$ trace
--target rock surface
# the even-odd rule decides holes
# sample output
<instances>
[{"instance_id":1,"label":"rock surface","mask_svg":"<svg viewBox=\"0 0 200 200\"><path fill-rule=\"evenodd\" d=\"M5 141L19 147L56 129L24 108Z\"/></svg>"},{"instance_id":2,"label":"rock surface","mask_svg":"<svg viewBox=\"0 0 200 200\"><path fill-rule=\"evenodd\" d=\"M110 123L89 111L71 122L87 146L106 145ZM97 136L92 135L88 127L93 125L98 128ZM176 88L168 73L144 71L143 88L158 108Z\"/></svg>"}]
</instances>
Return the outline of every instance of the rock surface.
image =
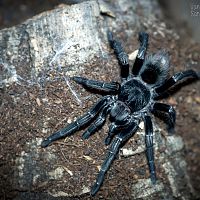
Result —
<instances>
[{"instance_id":1,"label":"rock surface","mask_svg":"<svg viewBox=\"0 0 200 200\"><path fill-rule=\"evenodd\" d=\"M40 148L41 140L53 132L75 120L79 116L88 110L89 108L99 97L86 91L71 81L69 77L75 75L79 75L98 80L113 81L119 81L119 67L107 41L106 32L108 28L113 31L116 36L122 40L127 52L131 55L138 48L137 35L138 31L147 30L150 35L150 43L149 50L154 52L160 48L173 49L179 36L173 31L168 29L161 19L158 6L154 1L139 1L117 0L107 4L102 1L88 1L70 6L62 5L51 11L43 13L17 26L0 31L0 78L1 96L0 100L1 118L1 132L0 137L1 157L0 169L2 197L16 199L90 199L89 191L96 178L99 169L104 159L106 148L103 142L108 128L107 124L95 135L87 141L82 141L79 132L74 136L56 142L51 146L45 149ZM107 175L101 190L93 199L191 199L195 195L186 170L186 163L184 159L184 145L181 137L174 135L170 136L162 129L158 128L156 119L154 120L155 144L155 156L158 178L157 185L152 185L150 181L144 151L144 134L142 125L140 130L125 146L120 152L119 159L114 162Z\"/></svg>"}]
</instances>

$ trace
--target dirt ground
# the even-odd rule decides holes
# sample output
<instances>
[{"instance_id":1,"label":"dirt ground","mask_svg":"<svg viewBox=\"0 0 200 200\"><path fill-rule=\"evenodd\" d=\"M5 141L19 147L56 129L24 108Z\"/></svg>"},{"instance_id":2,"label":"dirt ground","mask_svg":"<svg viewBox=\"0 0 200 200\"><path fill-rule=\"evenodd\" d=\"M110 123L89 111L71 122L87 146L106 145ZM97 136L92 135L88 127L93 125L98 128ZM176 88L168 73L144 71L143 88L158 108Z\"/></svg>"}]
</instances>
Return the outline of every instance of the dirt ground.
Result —
<instances>
[{"instance_id":1,"label":"dirt ground","mask_svg":"<svg viewBox=\"0 0 200 200\"><path fill-rule=\"evenodd\" d=\"M0 116L1 123L0 146L0 198L5 199L12 199L21 191L15 190L14 192L10 186L16 183L9 182L14 172L12 168L13 162L13 154L17 155L17 152L22 152L23 146L17 143L25 144L27 140L31 140L34 137L40 136L40 131L42 124L39 119L45 114L48 117L55 115L51 128L55 130L62 127L62 122L70 113L73 117L79 115L88 109L93 103L90 98L84 101L84 106L79 113L75 113L73 106L78 107L77 103L72 99L67 99L66 97L69 91L65 89L65 83L61 83L59 88L54 84L47 84L44 92L37 88L33 89L31 93L26 87L19 87L15 84L9 88L9 93L5 90L0 90L0 105L2 104ZM175 133L182 136L185 143L185 154L188 165L188 170L192 184L197 194L200 195L200 127L200 82L195 82L183 87L172 96L163 101L170 104L175 107L177 114L176 130ZM172 42L166 38L165 42L157 40L157 43L151 44L151 46L162 46L170 48L171 63L173 68L171 72L175 72L190 69L200 71L199 61L200 63L200 44L193 42L189 36L185 35L177 41L176 45L168 46ZM30 4L25 1L8 1L0 0L0 28L8 27L19 23L25 19L30 17L43 10L50 9L58 3L55 0L44 3L44 6L34 4L35 1L29 1ZM81 153L90 157L95 157L95 155L102 155L102 158L96 158L99 165L105 152L105 148L100 147L103 139L96 135L90 141L86 141L85 145L89 146L94 151L89 151L81 146L79 142L80 137L74 138L75 143L71 144L69 139L66 143L59 142L59 151L61 159L66 159L62 154L67 154L70 148L71 157L75 158L73 163L68 163L69 168L75 167L77 171L87 171L89 169L95 174L90 179L95 179L96 173L96 169L91 167L93 164L88 167L88 163L83 159L80 166L80 161ZM130 189L129 185L124 184L123 188L118 188L116 182L119 181L126 183L132 178L138 176L142 178L146 177L147 166L144 159L142 158L140 171L131 171L134 160L127 162L123 160L118 160L109 175L109 179L117 176L119 177L110 183L114 184L108 186L106 182L103 187L105 188L102 192L107 193L106 187L113 188L113 194L104 194L103 196L111 197L115 192L123 198L128 194ZM42 109L40 105L44 95L48 96L50 104ZM102 79L110 81L110 77L107 76L113 72L108 70L100 73ZM18 95L25 100L17 103L12 101L12 95L16 99ZM130 170L130 177L126 176L123 171L124 166ZM91 93L86 93L77 86L77 90L81 91L83 96L88 97ZM98 68L92 76L94 78L99 76ZM38 191L43 190L44 186L37 186ZM83 175L77 173L77 179L82 177ZM69 107L69 101L73 101L72 107ZM117 76L117 72L114 72L113 78ZM90 77L90 74L84 74L84 76ZM83 185L83 179L78 182ZM87 199L87 196L83 196L82 199ZM23 102L29 102L26 106ZM101 143L95 143L98 139ZM62 104L62 111L59 109ZM8 133L6 136L1 133ZM64 114L63 110L68 110ZM18 123L20 117L21 124ZM78 153L74 150L79 149ZM76 185L75 188L68 188L76 190ZM60 123L57 122L59 118ZM29 125L27 127L27 120ZM16 9L16 3L18 8ZM101 191L99 197L101 197Z\"/></svg>"}]
</instances>

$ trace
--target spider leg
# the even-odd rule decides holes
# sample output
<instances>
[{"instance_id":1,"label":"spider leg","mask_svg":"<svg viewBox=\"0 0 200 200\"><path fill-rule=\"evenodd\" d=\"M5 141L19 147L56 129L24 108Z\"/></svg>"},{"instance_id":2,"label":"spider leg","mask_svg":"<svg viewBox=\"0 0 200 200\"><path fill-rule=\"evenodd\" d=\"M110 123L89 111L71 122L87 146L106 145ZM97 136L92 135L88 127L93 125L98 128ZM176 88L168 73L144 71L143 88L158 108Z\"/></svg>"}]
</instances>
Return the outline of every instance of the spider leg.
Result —
<instances>
[{"instance_id":1,"label":"spider leg","mask_svg":"<svg viewBox=\"0 0 200 200\"><path fill-rule=\"evenodd\" d=\"M146 116L144 117L145 129L145 137L146 151L146 155L148 163L150 174L151 180L154 185L156 181L156 173L155 168L154 157L153 140L153 127L152 122L150 116Z\"/></svg>"},{"instance_id":2,"label":"spider leg","mask_svg":"<svg viewBox=\"0 0 200 200\"><path fill-rule=\"evenodd\" d=\"M110 105L105 107L104 107L100 114L99 115L96 120L82 135L82 139L87 139L92 135L98 130L102 127L106 120L106 117L108 113L110 110Z\"/></svg>"},{"instance_id":3,"label":"spider leg","mask_svg":"<svg viewBox=\"0 0 200 200\"><path fill-rule=\"evenodd\" d=\"M118 60L119 64L121 68L121 75L122 79L126 79L128 77L129 73L129 62L127 53L125 52L121 44L122 43L118 41L113 39L113 35L112 32L108 31L107 33L108 37L108 40L112 49L113 49L116 56Z\"/></svg>"},{"instance_id":4,"label":"spider leg","mask_svg":"<svg viewBox=\"0 0 200 200\"><path fill-rule=\"evenodd\" d=\"M160 96L162 96L163 93L178 82L179 81L180 81L185 78L189 78L200 79L200 74L199 74L196 72L192 70L189 70L185 71L177 73L166 81L164 84L156 88L155 91L157 94L156 98Z\"/></svg>"},{"instance_id":5,"label":"spider leg","mask_svg":"<svg viewBox=\"0 0 200 200\"><path fill-rule=\"evenodd\" d=\"M170 105L165 104L161 103L156 103L153 105L152 112L154 114L156 114L158 112L163 112L167 113L168 117L163 119L167 124L167 126L168 132L173 133L176 119L176 112L174 108ZM159 118L159 115L158 116Z\"/></svg>"},{"instance_id":6,"label":"spider leg","mask_svg":"<svg viewBox=\"0 0 200 200\"><path fill-rule=\"evenodd\" d=\"M54 133L46 139L41 143L41 147L46 147L54 141L55 141L61 138L68 136L70 136L77 131L83 127L94 119L101 109L105 107L110 99L110 96L105 96L97 103L84 115L78 119L74 122L70 124L64 128Z\"/></svg>"},{"instance_id":7,"label":"spider leg","mask_svg":"<svg viewBox=\"0 0 200 200\"><path fill-rule=\"evenodd\" d=\"M116 134L117 132L117 128L118 126L114 123L112 123L109 128L108 135L105 139L104 143L106 144L104 145L109 145L111 141Z\"/></svg>"},{"instance_id":8,"label":"spider leg","mask_svg":"<svg viewBox=\"0 0 200 200\"><path fill-rule=\"evenodd\" d=\"M116 82L106 83L101 81L91 80L90 80L86 78L75 76L71 78L73 79L71 80L73 80L79 84L83 85L84 87L96 90L105 92L114 93L114 94L118 92L120 88L120 84Z\"/></svg>"},{"instance_id":9,"label":"spider leg","mask_svg":"<svg viewBox=\"0 0 200 200\"><path fill-rule=\"evenodd\" d=\"M132 137L137 130L138 129L138 125L137 122L133 121L129 124L131 125L125 129L119 133L118 133L116 137L111 144L109 151L105 160L101 167L100 171L98 175L95 183L91 190L91 195L94 196L99 190L103 182L104 178L105 175L112 163L116 157L118 153L120 148Z\"/></svg>"},{"instance_id":10,"label":"spider leg","mask_svg":"<svg viewBox=\"0 0 200 200\"><path fill-rule=\"evenodd\" d=\"M143 64L145 57L146 52L148 45L148 37L149 37L147 33L143 32L140 32L139 35L139 39L138 37L140 44L140 45L138 53L133 66L132 70L132 74L136 76L137 76Z\"/></svg>"},{"instance_id":11,"label":"spider leg","mask_svg":"<svg viewBox=\"0 0 200 200\"><path fill-rule=\"evenodd\" d=\"M120 125L115 123L115 122L112 123L109 128L108 135L105 139L105 145L109 145L111 142L114 136L121 130L127 127L128 125L129 127L130 121L128 118L126 123L125 121L124 124L120 124Z\"/></svg>"}]
</instances>

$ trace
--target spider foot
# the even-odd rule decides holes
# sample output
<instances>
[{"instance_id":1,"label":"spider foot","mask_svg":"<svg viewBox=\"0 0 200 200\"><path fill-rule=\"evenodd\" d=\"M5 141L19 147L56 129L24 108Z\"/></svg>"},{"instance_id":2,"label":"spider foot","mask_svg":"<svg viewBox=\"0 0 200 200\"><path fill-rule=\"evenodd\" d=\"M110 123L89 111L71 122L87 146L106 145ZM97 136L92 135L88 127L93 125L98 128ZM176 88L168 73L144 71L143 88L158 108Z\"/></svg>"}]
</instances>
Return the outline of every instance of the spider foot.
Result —
<instances>
[{"instance_id":1,"label":"spider foot","mask_svg":"<svg viewBox=\"0 0 200 200\"><path fill-rule=\"evenodd\" d=\"M156 174L155 173L151 173L150 177L152 184L156 184L156 179L157 181Z\"/></svg>"},{"instance_id":2,"label":"spider foot","mask_svg":"<svg viewBox=\"0 0 200 200\"><path fill-rule=\"evenodd\" d=\"M80 84L82 84L88 79L81 77L75 76L70 78L72 79L72 80Z\"/></svg>"},{"instance_id":3,"label":"spider foot","mask_svg":"<svg viewBox=\"0 0 200 200\"><path fill-rule=\"evenodd\" d=\"M92 196L93 196L99 191L100 187L100 184L99 186L96 182L95 184L91 189L91 193L90 191L91 195Z\"/></svg>"},{"instance_id":4,"label":"spider foot","mask_svg":"<svg viewBox=\"0 0 200 200\"><path fill-rule=\"evenodd\" d=\"M41 147L44 148L48 146L50 146L48 145L52 142L50 140L46 139L47 140L43 140L41 144Z\"/></svg>"},{"instance_id":5,"label":"spider foot","mask_svg":"<svg viewBox=\"0 0 200 200\"><path fill-rule=\"evenodd\" d=\"M104 144L105 142L105 145L109 145L111 141L112 138L108 136L105 138Z\"/></svg>"},{"instance_id":6,"label":"spider foot","mask_svg":"<svg viewBox=\"0 0 200 200\"><path fill-rule=\"evenodd\" d=\"M88 139L91 135L92 134L88 131L84 132L82 135L82 139L84 140Z\"/></svg>"},{"instance_id":7,"label":"spider foot","mask_svg":"<svg viewBox=\"0 0 200 200\"><path fill-rule=\"evenodd\" d=\"M77 76L73 76L75 77L71 77L71 80L75 81L76 83L80 84L88 89L91 89L104 92L116 93L118 92L120 88L120 84L116 82L112 82L108 83L100 81L92 80L85 78Z\"/></svg>"},{"instance_id":8,"label":"spider foot","mask_svg":"<svg viewBox=\"0 0 200 200\"><path fill-rule=\"evenodd\" d=\"M100 173L98 174L96 183L92 186L91 191L91 195L94 196L99 190L103 182L105 174L105 171L100 171Z\"/></svg>"},{"instance_id":9,"label":"spider foot","mask_svg":"<svg viewBox=\"0 0 200 200\"><path fill-rule=\"evenodd\" d=\"M107 37L109 42L112 42L113 40L113 35L111 31L109 29L107 32Z\"/></svg>"}]
</instances>

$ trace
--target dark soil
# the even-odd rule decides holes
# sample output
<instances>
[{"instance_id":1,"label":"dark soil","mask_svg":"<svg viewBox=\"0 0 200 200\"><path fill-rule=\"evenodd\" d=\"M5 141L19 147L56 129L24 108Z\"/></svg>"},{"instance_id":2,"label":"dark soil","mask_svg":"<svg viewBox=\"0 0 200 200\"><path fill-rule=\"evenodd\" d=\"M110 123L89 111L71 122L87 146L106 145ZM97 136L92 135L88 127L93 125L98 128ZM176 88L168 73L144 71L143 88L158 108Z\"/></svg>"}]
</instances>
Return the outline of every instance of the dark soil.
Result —
<instances>
[{"instance_id":1,"label":"dark soil","mask_svg":"<svg viewBox=\"0 0 200 200\"><path fill-rule=\"evenodd\" d=\"M84 103L84 107L80 107L74 99L65 98L71 96L70 91L65 88L65 83L60 82L59 90L56 83L46 84L44 92L36 87L30 91L27 87L18 87L18 85L12 85L6 90L1 90L0 102L1 108L0 118L1 122L0 139L0 199L12 199L22 191L17 190L13 191L12 185L16 183L11 182L14 172L14 157L23 150L25 143L35 137L41 137L42 121L43 117L51 118L51 132L60 128L66 123L65 119L70 115L72 120L83 113L93 104L94 98L91 100L91 94L77 86L77 90L81 92L82 97L90 96ZM198 195L200 195L200 119L200 82L195 82L183 87L172 96L163 101L174 106L177 113L176 129L175 134L181 135L185 143L185 154L188 165L188 170L191 180L193 186ZM84 142L80 141L80 131L77 136L64 142L60 141L58 147L57 152L61 159L57 164L64 163L70 168L77 172L76 177L80 185L84 185L83 173L92 175L86 181L94 182L97 171L96 166L101 164L103 160L106 148L103 144L103 138L98 133L88 141ZM129 160L121 159L116 161L117 164L112 166L112 170L109 171L109 175L102 188L98 195L97 199L103 197L109 199L116 194L119 199L130 199L130 192L133 179L137 177L144 178L147 176L147 169L146 162L143 156L139 155L137 159L141 161L140 169L133 169L134 161L131 157ZM190 37L184 36L175 42L166 37L164 42L162 37L152 37L149 51L156 51L158 47L167 48L171 54L171 73L188 69L200 71L200 44L193 42ZM45 3L41 4L35 3L38 1L8 1L0 0L0 28L8 27L17 24L30 17L47 9L51 9L60 2L55 0L47 1L40 1ZM108 67L98 70L98 65L93 64L87 67L92 67L93 74L85 74L82 76L110 81L118 76L118 71ZM76 182L70 184L69 190L75 190L79 187ZM89 164L87 160L81 159L81 155L86 155L93 158ZM44 190L45 185L40 185L34 188L39 192ZM33 195L23 199L38 199L37 194L33 192ZM44 98L49 98L48 105L40 106L46 103L41 100ZM80 199L89 199L88 195L83 195ZM113 188L112 193L108 193L107 187ZM17 98L20 95L20 101L16 102L12 100ZM67 161L63 155L69 155ZM122 187L118 187L118 182L120 182ZM70 158L73 158L73 162L69 162ZM127 169L125 174L123 168ZM70 181L70 175L67 180ZM89 169L90 173L87 173Z\"/></svg>"}]
</instances>

